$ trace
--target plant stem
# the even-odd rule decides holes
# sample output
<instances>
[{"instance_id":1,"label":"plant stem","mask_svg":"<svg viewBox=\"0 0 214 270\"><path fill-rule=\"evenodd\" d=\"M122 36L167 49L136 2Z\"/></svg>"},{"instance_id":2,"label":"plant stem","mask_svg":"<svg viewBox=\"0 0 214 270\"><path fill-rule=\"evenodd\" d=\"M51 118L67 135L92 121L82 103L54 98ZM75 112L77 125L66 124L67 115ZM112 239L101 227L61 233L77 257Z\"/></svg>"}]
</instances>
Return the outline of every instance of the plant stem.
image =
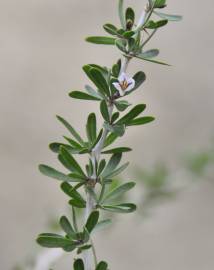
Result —
<instances>
[{"instance_id":1,"label":"plant stem","mask_svg":"<svg viewBox=\"0 0 214 270\"><path fill-rule=\"evenodd\" d=\"M108 134L108 131L105 127L101 138L97 144L92 151L90 156L92 163L93 167L93 171L92 180L97 181L96 168L96 163L99 162L104 143ZM86 221L90 214L93 211L95 204L94 198L91 195L86 188L86 203L85 218ZM85 270L94 270L94 269L90 254L90 251L85 251L84 254L84 260ZM125 73L127 69L130 62L131 58L124 55L121 67L120 74L120 76L123 72ZM108 107L110 120L113 112L113 105L109 103ZM92 251L94 256L95 264L96 266L97 261L95 249L92 241L91 239L92 247ZM142 25L146 19L147 11L144 10L146 14L145 15L143 19L141 17L141 19ZM122 0L118 2L122 5L120 7L122 10L123 2ZM122 17L121 20L122 24L124 23Z\"/></svg>"}]
</instances>

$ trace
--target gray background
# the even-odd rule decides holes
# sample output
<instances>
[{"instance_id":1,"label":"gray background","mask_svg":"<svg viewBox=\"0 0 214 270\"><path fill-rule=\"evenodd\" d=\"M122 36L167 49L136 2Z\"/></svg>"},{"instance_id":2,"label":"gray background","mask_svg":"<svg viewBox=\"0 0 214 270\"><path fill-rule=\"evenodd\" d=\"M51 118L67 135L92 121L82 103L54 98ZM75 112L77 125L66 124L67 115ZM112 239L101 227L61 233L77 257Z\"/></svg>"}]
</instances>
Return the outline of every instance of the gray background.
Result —
<instances>
[{"instance_id":1,"label":"gray background","mask_svg":"<svg viewBox=\"0 0 214 270\"><path fill-rule=\"evenodd\" d=\"M103 33L101 25L107 22L118 22L115 9L116 1L92 0L88 1L70 0L0 0L0 88L0 150L1 182L0 197L1 219L1 240L0 265L2 270L9 270L17 261L21 261L31 250L35 250L34 237L45 228L47 217L60 215L65 209L65 196L59 191L57 183L38 174L37 165L41 162L56 164L55 156L49 152L47 146L49 142L60 138L64 130L54 118L55 113L68 117L81 132L84 126L87 113L99 109L92 103L73 101L66 96L70 89L82 90L87 80L81 69L85 63L95 63L110 66L119 56L119 52L111 47L94 46L84 42L84 36ZM161 51L160 58L172 64L170 68L137 61L133 61L128 71L132 74L140 69L147 73L147 83L129 99L133 103L141 101L148 104L147 113L156 116L157 120L149 126L131 129L122 141L135 149L129 156L133 164L148 166L156 160L162 159L174 165L177 156L188 150L197 150L208 145L214 129L213 116L214 112L213 99L213 49L214 45L213 30L214 19L213 15L214 5L212 0L202 1L169 0L168 11L184 15L183 23L171 23L157 34L149 48L159 47ZM176 202L162 206L152 218L142 224L133 216L123 217L115 229L108 234L98 236L97 242L99 257L110 261L112 269L181 270L212 270L214 266L214 239L213 235L214 221L213 211L214 193L213 182L202 182L187 190ZM126 1L132 3L138 11L142 9L144 1ZM59 266L55 269L68 269Z\"/></svg>"}]
</instances>

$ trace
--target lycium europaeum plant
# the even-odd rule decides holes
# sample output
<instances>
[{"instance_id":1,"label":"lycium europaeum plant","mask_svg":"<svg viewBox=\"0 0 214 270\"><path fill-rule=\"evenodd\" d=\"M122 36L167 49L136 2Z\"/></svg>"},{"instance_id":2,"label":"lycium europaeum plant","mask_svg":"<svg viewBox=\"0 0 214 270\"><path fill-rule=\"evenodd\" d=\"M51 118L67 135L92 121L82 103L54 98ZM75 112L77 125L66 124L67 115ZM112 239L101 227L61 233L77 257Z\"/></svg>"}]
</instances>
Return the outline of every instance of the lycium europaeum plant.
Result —
<instances>
[{"instance_id":1,"label":"lycium europaeum plant","mask_svg":"<svg viewBox=\"0 0 214 270\"><path fill-rule=\"evenodd\" d=\"M57 116L58 119L67 129L73 137L64 136L65 142L50 144L50 149L58 155L58 160L70 173L63 173L51 167L44 165L39 166L40 171L45 175L61 181L61 189L69 198L69 204L72 210L72 223L66 216L62 216L59 222L64 234L60 235L51 233L43 233L38 236L37 241L41 246L49 248L60 248L67 252L77 251L79 257L82 253L84 258L77 258L74 262L74 270L109 270L107 263L103 261L98 262L91 235L98 226L109 223L109 220L100 220L100 212L107 211L118 213L130 213L136 210L136 204L123 202L118 204L114 201L135 186L135 182L127 182L109 191L109 186L115 177L127 168L129 163L120 165L123 153L131 151L128 147L109 148L117 139L125 134L129 127L147 124L155 119L150 116L140 116L146 108L146 104L138 104L121 116L131 105L126 98L143 84L146 78L144 72L139 71L132 78L127 73L128 64L134 58L159 64L168 65L154 58L160 53L157 49L144 50L145 46L159 29L171 21L181 20L180 16L161 13L158 10L166 7L166 0L149 0L145 6L138 22L135 22L135 11L129 7L124 11L123 0L119 0L119 16L121 25L119 28L109 23L104 25L104 30L112 36L95 36L86 38L89 43L112 45L121 51L122 56L112 68L108 68L93 64L86 65L82 68L88 77L93 82L95 89L87 85L85 88L87 92L74 91L69 94L70 97L77 99L95 101L100 104L100 111L104 122L98 130L95 112L88 115L86 126L87 142L63 117ZM90 157L88 163L83 170L74 156L86 154ZM78 209L84 209L84 219L77 217ZM153 14L159 19L151 20ZM92 258L94 256L94 264Z\"/></svg>"}]
</instances>

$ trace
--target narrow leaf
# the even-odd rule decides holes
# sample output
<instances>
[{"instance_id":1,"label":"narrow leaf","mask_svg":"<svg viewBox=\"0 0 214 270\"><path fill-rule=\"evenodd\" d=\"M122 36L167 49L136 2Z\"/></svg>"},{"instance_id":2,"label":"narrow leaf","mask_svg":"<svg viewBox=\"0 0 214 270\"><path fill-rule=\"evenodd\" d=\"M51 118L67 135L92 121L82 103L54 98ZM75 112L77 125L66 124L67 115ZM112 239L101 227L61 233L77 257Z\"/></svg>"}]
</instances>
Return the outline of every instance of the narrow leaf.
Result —
<instances>
[{"instance_id":1,"label":"narrow leaf","mask_svg":"<svg viewBox=\"0 0 214 270\"><path fill-rule=\"evenodd\" d=\"M75 179L70 177L69 176L58 171L53 168L46 165L39 165L39 168L40 172L46 176L62 181L67 182L80 182L80 180L79 179Z\"/></svg>"},{"instance_id":2,"label":"narrow leaf","mask_svg":"<svg viewBox=\"0 0 214 270\"><path fill-rule=\"evenodd\" d=\"M90 36L92 37L87 37L86 40L88 42L96 44L109 45L114 45L115 43L115 38L108 37L104 36Z\"/></svg>"},{"instance_id":3,"label":"narrow leaf","mask_svg":"<svg viewBox=\"0 0 214 270\"><path fill-rule=\"evenodd\" d=\"M76 131L66 120L59 116L57 116L57 118L68 130L78 142L82 145L84 145L84 142L80 136Z\"/></svg>"},{"instance_id":4,"label":"narrow leaf","mask_svg":"<svg viewBox=\"0 0 214 270\"><path fill-rule=\"evenodd\" d=\"M93 229L94 229L98 222L99 218L99 211L93 211L88 218L85 226L88 232L91 233Z\"/></svg>"},{"instance_id":5,"label":"narrow leaf","mask_svg":"<svg viewBox=\"0 0 214 270\"><path fill-rule=\"evenodd\" d=\"M76 99L87 100L91 100L98 101L101 99L96 97L95 97L86 93L78 91L72 91L74 92L70 92L69 95L71 97Z\"/></svg>"},{"instance_id":6,"label":"narrow leaf","mask_svg":"<svg viewBox=\"0 0 214 270\"><path fill-rule=\"evenodd\" d=\"M101 152L104 154L111 154L120 153L132 151L132 149L127 147L120 147L116 148L108 150Z\"/></svg>"},{"instance_id":7,"label":"narrow leaf","mask_svg":"<svg viewBox=\"0 0 214 270\"><path fill-rule=\"evenodd\" d=\"M85 268L84 269L84 264L82 259L79 259L75 260L73 267L74 267L74 270L84 270Z\"/></svg>"},{"instance_id":8,"label":"narrow leaf","mask_svg":"<svg viewBox=\"0 0 214 270\"><path fill-rule=\"evenodd\" d=\"M145 110L146 106L145 104L140 104L138 105L137 105L132 109L124 116L118 121L117 120L117 124L125 124L129 122L140 114Z\"/></svg>"},{"instance_id":9,"label":"narrow leaf","mask_svg":"<svg viewBox=\"0 0 214 270\"><path fill-rule=\"evenodd\" d=\"M135 204L127 203L122 203L124 204L114 205L115 206L109 205L103 205L101 208L108 211L112 212L121 213L130 213L135 211L136 210L136 206Z\"/></svg>"},{"instance_id":10,"label":"narrow leaf","mask_svg":"<svg viewBox=\"0 0 214 270\"><path fill-rule=\"evenodd\" d=\"M115 199L121 196L125 193L132 189L136 184L133 182L128 182L130 183L126 183L116 188L109 193L105 196L102 202L105 203Z\"/></svg>"}]
</instances>

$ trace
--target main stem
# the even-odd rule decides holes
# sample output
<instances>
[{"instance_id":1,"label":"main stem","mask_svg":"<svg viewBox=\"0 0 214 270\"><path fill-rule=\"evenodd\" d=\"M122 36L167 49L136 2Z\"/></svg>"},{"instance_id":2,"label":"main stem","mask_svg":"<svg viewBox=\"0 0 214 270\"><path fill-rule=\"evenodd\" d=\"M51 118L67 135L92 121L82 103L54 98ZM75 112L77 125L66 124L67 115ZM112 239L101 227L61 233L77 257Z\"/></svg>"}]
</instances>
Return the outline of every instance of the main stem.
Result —
<instances>
[{"instance_id":1,"label":"main stem","mask_svg":"<svg viewBox=\"0 0 214 270\"><path fill-rule=\"evenodd\" d=\"M91 178L95 181L97 180L96 169L96 163L99 162L101 154L108 132L108 131L105 127L101 138L97 144L93 149L90 156L92 162L93 168L93 174ZM95 203L94 199L91 194L91 193L86 190L86 206L85 215L85 219L86 221L93 210L95 205ZM84 256L84 262L85 270L94 270L92 258L90 251L85 251ZM126 56L123 56L122 66L121 67L120 74L125 73L128 67L131 58ZM140 23L143 24L146 19L148 11L148 6L146 6L143 11L142 15L140 19ZM108 107L110 120L113 112L113 105L108 103ZM96 256L94 252L95 260L96 262ZM140 26L138 25L137 29Z\"/></svg>"},{"instance_id":2,"label":"main stem","mask_svg":"<svg viewBox=\"0 0 214 270\"><path fill-rule=\"evenodd\" d=\"M100 140L94 148L91 153L90 157L92 162L93 168L93 174L91 178L96 181L97 179L96 170L95 166L96 162L99 162L101 154L108 132L108 131L105 127L102 136ZM93 211L95 203L91 193L86 190L86 205L85 216L85 220L87 220L91 212ZM84 254L84 258L85 270L94 270L93 263L90 251L86 251ZM120 73L126 72L130 59L131 58L124 57ZM113 105L108 105L109 114L110 118L111 118L113 111Z\"/></svg>"}]
</instances>

